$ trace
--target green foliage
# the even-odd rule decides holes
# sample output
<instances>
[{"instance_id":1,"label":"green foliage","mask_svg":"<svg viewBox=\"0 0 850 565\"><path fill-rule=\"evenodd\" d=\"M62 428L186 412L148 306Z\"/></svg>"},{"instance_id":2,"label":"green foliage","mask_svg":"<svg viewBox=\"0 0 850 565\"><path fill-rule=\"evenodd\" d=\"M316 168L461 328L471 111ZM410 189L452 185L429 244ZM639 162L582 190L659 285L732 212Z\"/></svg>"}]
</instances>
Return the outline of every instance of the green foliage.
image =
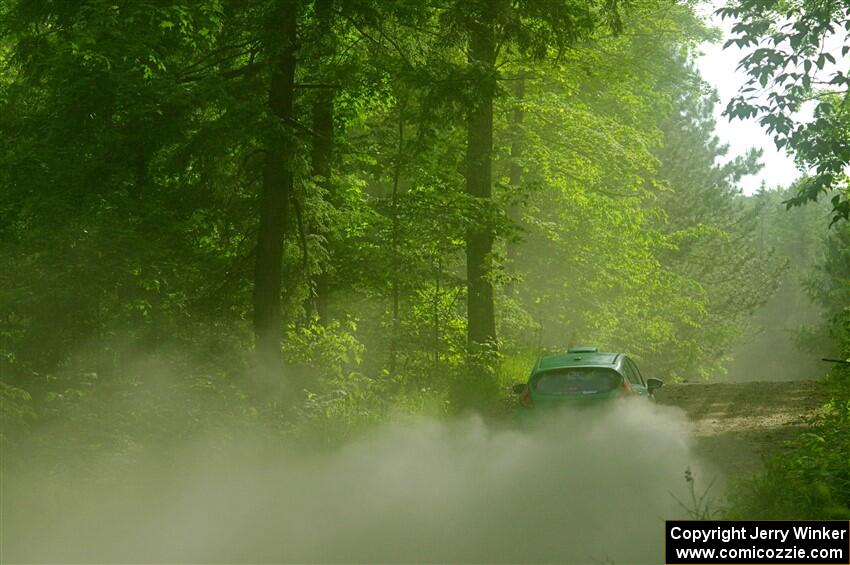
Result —
<instances>
[{"instance_id":1,"label":"green foliage","mask_svg":"<svg viewBox=\"0 0 850 565\"><path fill-rule=\"evenodd\" d=\"M689 3L632 2L626 11L616 2L329 2L296 2L298 42L292 117L282 120L268 107L279 35L268 23L284 4L272 0L175 2L160 6L130 2L19 0L0 5L0 296L0 373L4 446L31 442L48 452L54 425L66 431L53 447L64 453L128 452L151 443L180 441L205 431L227 440L243 426L262 424L275 434L311 430L330 443L398 412L444 415L471 406L486 411L500 410L509 384L524 378L538 351L581 342L631 352L657 377L705 377L722 372L729 341L743 330L747 314L771 293L780 264L753 243L761 206L738 193L737 180L755 170L754 155L719 165L726 152L713 136L713 101L691 66L696 45L711 37ZM292 195L284 205L280 336L282 365L270 368L276 380L257 388L251 322L256 243L267 163L279 161L292 179ZM497 333L485 346L468 352L467 239L477 229L494 239L485 279L495 291ZM470 109L479 104L483 83L493 87L492 198L475 197L466 191ZM835 289L845 255L838 255L811 287L829 312L839 311L845 295ZM467 58L471 33L485 20L498 32L499 50L488 64ZM314 131L317 107L330 100L330 134ZM314 160L321 143L329 144L329 171L317 172Z\"/></svg>"},{"instance_id":2,"label":"green foliage","mask_svg":"<svg viewBox=\"0 0 850 565\"><path fill-rule=\"evenodd\" d=\"M727 42L742 48L754 47L741 61L741 66L750 76L738 95L729 102L726 112L729 116L740 118L757 117L766 130L774 135L777 148L788 147L805 169L814 171L799 187L799 194L788 200L788 206L798 206L832 191L833 222L850 218L850 203L846 170L850 157L850 99L847 95L850 78L839 63L850 50L846 36L840 41L839 36L850 29L850 9L845 2L832 0L824 1L783 2L776 0L733 0L717 12L723 17L736 19L732 29L736 36ZM812 119L800 118L798 113L806 102L815 106ZM765 96L763 91L769 87L771 92Z\"/></svg>"},{"instance_id":3,"label":"green foliage","mask_svg":"<svg viewBox=\"0 0 850 565\"><path fill-rule=\"evenodd\" d=\"M343 325L339 320L327 325L314 324L290 327L287 333L284 348L285 358L289 364L295 366L299 365L315 371L324 371L333 376L338 377L344 373L347 368L359 365L363 351L363 347L356 339L352 332L356 331L356 325L353 321Z\"/></svg>"},{"instance_id":4,"label":"green foliage","mask_svg":"<svg viewBox=\"0 0 850 565\"><path fill-rule=\"evenodd\" d=\"M526 337L510 337L531 347L561 347L569 343L593 343L613 349L626 349L642 359L656 376L671 378L705 378L722 372L731 342L743 330L747 316L772 293L781 263L755 246L760 208L741 195L736 183L743 176L756 171L755 154L718 166L726 151L715 138L712 114L715 101L679 53L671 52L664 43L618 40L575 55L578 67L563 75L582 86L550 82L542 92L531 86L523 103L529 119L525 122L527 182L535 188L523 204L523 228L526 235L512 267L524 283L516 286L516 299L532 321L511 330ZM603 61L637 58L635 50L655 49L654 66L634 71L633 81L613 92L581 84L582 57L594 64L594 79L605 85ZM565 107L557 105L563 88L587 93ZM618 112L631 104L631 120L624 120ZM652 81L658 81L651 97L643 92Z\"/></svg>"},{"instance_id":5,"label":"green foliage","mask_svg":"<svg viewBox=\"0 0 850 565\"><path fill-rule=\"evenodd\" d=\"M672 343L674 354L670 355L669 347L652 365L667 368L681 376L693 375L705 378L722 373L728 360L731 342L745 330L754 310L775 292L784 267L782 260L760 242L763 222L768 211L758 198L745 198L737 186L740 177L759 171L756 151L721 164L728 153L713 133L716 125L713 116L717 95L701 93L706 89L697 75L690 74L687 79L694 82L694 88L681 91L674 103L674 110L663 124L665 140L658 153L660 160L659 178L665 187L658 198L665 215L656 223L669 245L659 253L662 264L688 285L680 294L690 297L693 307L690 315L673 318L670 332L677 337ZM788 220L784 217L778 220L780 224Z\"/></svg>"},{"instance_id":6,"label":"green foliage","mask_svg":"<svg viewBox=\"0 0 850 565\"><path fill-rule=\"evenodd\" d=\"M818 336L832 342L832 350L843 358L850 357L850 224L844 223L833 228L825 237L823 243L823 257L806 278L806 290L811 299L821 308L824 315L823 324L813 332Z\"/></svg>"}]
</instances>

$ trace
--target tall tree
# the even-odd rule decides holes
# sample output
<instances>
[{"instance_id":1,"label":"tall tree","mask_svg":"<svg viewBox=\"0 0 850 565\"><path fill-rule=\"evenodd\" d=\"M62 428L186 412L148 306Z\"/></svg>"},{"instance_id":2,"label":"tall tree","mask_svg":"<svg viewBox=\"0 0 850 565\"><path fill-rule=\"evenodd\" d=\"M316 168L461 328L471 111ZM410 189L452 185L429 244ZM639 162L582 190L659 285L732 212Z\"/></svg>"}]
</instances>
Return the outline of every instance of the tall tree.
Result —
<instances>
[{"instance_id":1,"label":"tall tree","mask_svg":"<svg viewBox=\"0 0 850 565\"><path fill-rule=\"evenodd\" d=\"M496 59L495 14L497 2L491 0L475 4L478 9L470 19L468 24L469 42L468 56L472 74L475 78L476 92L470 104L467 117L466 190L478 217L467 230L466 239L467 267L467 302L468 346L471 354L476 355L482 347L493 346L496 338L494 294L492 281L492 256L494 236L492 223L489 219L492 197L493 106L496 89Z\"/></svg>"},{"instance_id":2,"label":"tall tree","mask_svg":"<svg viewBox=\"0 0 850 565\"><path fill-rule=\"evenodd\" d=\"M282 331L281 302L282 285L281 281L284 238L289 230L291 219L290 209L293 197L295 145L293 141L292 126L294 108L297 37L298 0L278 0L270 16L265 47L269 65L268 107L274 124L265 142L265 158L260 199L260 214L255 261L253 303L253 323L256 340L256 350L261 364L267 369L279 369L282 363L281 342Z\"/></svg>"},{"instance_id":3,"label":"tall tree","mask_svg":"<svg viewBox=\"0 0 850 565\"><path fill-rule=\"evenodd\" d=\"M467 103L466 191L473 214L466 235L467 271L467 337L469 352L473 358L483 351L497 345L493 281L493 244L495 237L495 212L492 199L494 103L498 90L502 66L560 56L577 42L591 37L603 30L619 33L622 26L617 1L598 5L592 2L579 5L558 0L553 0L532 4L516 4L500 0L482 0L472 3L464 2L462 6L467 38L468 75L473 87Z\"/></svg>"},{"instance_id":4,"label":"tall tree","mask_svg":"<svg viewBox=\"0 0 850 565\"><path fill-rule=\"evenodd\" d=\"M677 341L653 362L661 371L707 377L721 373L730 355L732 341L747 329L747 323L756 308L765 303L775 293L785 265L768 250L760 250L758 243L759 222L763 209L742 194L738 183L742 177L758 172L760 152L753 150L742 156L726 160L728 149L715 135L714 110L717 98L715 93L705 94L707 88L696 73L683 61L680 73L686 75L673 100L672 112L660 124L664 137L663 144L655 152L659 162L657 179L665 186L656 203L665 213L658 226L669 242L669 249L659 252L662 265L684 280L698 283L697 291L693 293L702 303L702 322L698 329L684 319L676 322Z\"/></svg>"},{"instance_id":5,"label":"tall tree","mask_svg":"<svg viewBox=\"0 0 850 565\"><path fill-rule=\"evenodd\" d=\"M334 149L334 113L335 87L331 84L322 84L321 81L330 77L318 75L319 82L312 106L312 131L313 139L311 159L311 172L317 183L327 194L331 189L331 183ZM315 31L316 35L315 40L319 48L315 55L326 60L335 53L335 39L333 27L334 19L334 0L316 0L314 4ZM330 288L329 266L326 261L321 272L316 276L312 292L316 313L320 321L327 321L329 317L328 307Z\"/></svg>"}]
</instances>

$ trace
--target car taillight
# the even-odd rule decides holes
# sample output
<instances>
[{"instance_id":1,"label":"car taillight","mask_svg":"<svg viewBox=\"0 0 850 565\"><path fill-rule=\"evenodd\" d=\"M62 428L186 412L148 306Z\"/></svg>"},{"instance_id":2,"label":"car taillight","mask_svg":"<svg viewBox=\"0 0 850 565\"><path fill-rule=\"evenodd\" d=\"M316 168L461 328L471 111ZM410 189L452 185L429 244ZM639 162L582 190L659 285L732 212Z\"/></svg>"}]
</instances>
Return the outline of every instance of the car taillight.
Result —
<instances>
[{"instance_id":1,"label":"car taillight","mask_svg":"<svg viewBox=\"0 0 850 565\"><path fill-rule=\"evenodd\" d=\"M529 388L526 388L519 398L519 401L521 405L526 407L530 407L532 403L530 395L530 391Z\"/></svg>"},{"instance_id":2,"label":"car taillight","mask_svg":"<svg viewBox=\"0 0 850 565\"><path fill-rule=\"evenodd\" d=\"M633 390L625 379L623 381L622 387L625 393L626 394L630 395L634 394L634 390Z\"/></svg>"}]
</instances>

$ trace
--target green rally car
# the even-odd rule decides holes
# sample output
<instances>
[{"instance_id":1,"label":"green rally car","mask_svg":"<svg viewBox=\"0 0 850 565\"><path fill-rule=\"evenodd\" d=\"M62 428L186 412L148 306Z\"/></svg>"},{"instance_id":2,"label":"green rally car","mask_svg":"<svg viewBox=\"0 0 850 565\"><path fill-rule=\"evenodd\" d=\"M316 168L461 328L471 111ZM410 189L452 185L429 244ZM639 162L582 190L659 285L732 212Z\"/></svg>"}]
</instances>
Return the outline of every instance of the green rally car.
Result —
<instances>
[{"instance_id":1,"label":"green rally car","mask_svg":"<svg viewBox=\"0 0 850 565\"><path fill-rule=\"evenodd\" d=\"M513 386L514 392L520 395L520 401L524 406L533 407L542 405L583 404L625 396L652 398L653 392L664 384L657 378L644 378L634 361L622 353L600 352L594 347L574 347L563 353L543 356L536 362L527 383L519 383Z\"/></svg>"}]
</instances>

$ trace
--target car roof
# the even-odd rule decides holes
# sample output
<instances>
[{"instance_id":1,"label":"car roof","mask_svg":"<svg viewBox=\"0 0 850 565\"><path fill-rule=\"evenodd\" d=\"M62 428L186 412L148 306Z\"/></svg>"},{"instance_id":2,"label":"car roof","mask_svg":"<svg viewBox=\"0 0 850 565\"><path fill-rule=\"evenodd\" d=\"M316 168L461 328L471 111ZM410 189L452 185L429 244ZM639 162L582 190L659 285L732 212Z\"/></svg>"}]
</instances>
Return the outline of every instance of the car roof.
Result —
<instances>
[{"instance_id":1,"label":"car roof","mask_svg":"<svg viewBox=\"0 0 850 565\"><path fill-rule=\"evenodd\" d=\"M534 372L573 367L590 367L592 366L616 368L622 360L623 354L610 352L586 351L569 351L567 352L554 354L541 357L538 361L535 367Z\"/></svg>"}]
</instances>

